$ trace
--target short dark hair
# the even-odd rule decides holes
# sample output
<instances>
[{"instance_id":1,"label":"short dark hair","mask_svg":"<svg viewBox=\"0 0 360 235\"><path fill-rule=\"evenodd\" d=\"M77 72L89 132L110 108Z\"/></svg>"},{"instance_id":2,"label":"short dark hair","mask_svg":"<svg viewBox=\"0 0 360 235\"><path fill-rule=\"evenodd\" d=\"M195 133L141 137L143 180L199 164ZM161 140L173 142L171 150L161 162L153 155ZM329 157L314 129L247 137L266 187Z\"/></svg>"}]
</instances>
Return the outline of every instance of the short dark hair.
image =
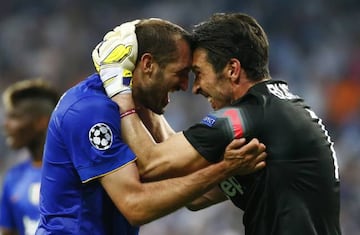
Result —
<instances>
[{"instance_id":1,"label":"short dark hair","mask_svg":"<svg viewBox=\"0 0 360 235\"><path fill-rule=\"evenodd\" d=\"M251 16L241 13L216 13L208 20L194 26L193 31L193 49L202 48L207 51L208 62L212 65L216 73L220 72L231 58L235 58L239 60L249 79L257 81L265 77L270 77L268 65L269 61L269 43L265 32L256 20Z\"/></svg>"},{"instance_id":2,"label":"short dark hair","mask_svg":"<svg viewBox=\"0 0 360 235\"><path fill-rule=\"evenodd\" d=\"M31 102L31 113L37 113L43 115L50 115L52 111L55 107L59 99L59 94L56 89L50 86L50 84L43 80L39 79L30 79L26 80L20 81L11 85L4 91L3 96L3 101L5 108L9 109L14 108L22 102Z\"/></svg>"},{"instance_id":3,"label":"short dark hair","mask_svg":"<svg viewBox=\"0 0 360 235\"><path fill-rule=\"evenodd\" d=\"M166 66L169 62L175 61L178 56L177 51L176 43L176 39L183 39L187 41L191 48L191 37L189 32L179 26L168 21L156 18L142 19L136 26L136 32L138 44L138 54L137 63L143 53L151 53L157 63L162 67Z\"/></svg>"}]
</instances>

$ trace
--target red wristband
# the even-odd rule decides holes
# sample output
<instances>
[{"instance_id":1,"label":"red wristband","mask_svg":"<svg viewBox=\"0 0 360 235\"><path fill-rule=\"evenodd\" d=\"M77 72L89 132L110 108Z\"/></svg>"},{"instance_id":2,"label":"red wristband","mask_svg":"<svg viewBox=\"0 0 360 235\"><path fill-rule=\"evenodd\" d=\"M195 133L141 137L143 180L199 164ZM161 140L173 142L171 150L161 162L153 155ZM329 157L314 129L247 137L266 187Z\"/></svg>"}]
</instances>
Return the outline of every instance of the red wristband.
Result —
<instances>
[{"instance_id":1,"label":"red wristband","mask_svg":"<svg viewBox=\"0 0 360 235\"><path fill-rule=\"evenodd\" d=\"M128 110L120 114L120 118L123 118L129 115L136 113L136 109L134 108L129 110Z\"/></svg>"}]
</instances>

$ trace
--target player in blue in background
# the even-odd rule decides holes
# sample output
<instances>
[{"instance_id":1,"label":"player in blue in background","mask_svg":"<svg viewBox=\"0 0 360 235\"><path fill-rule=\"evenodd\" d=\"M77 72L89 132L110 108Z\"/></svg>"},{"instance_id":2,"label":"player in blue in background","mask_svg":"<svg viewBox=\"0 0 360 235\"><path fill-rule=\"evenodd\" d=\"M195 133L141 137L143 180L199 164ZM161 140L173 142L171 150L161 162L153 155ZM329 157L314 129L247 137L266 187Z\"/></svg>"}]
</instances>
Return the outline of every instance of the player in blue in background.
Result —
<instances>
[{"instance_id":1,"label":"player in blue in background","mask_svg":"<svg viewBox=\"0 0 360 235\"><path fill-rule=\"evenodd\" d=\"M2 235L10 235L14 234L21 235L30 235L34 234L40 217L39 208L39 196L42 160L43 148L48 122L52 111L57 103L59 96L55 89L51 88L48 84L41 80L25 80L13 84L6 89L3 94L3 98L5 110L5 117L4 126L6 138L6 142L9 147L15 150L25 148L29 151L29 158L25 161L18 164L9 169L5 176L1 200L0 211L0 230Z\"/></svg>"},{"instance_id":2,"label":"player in blue in background","mask_svg":"<svg viewBox=\"0 0 360 235\"><path fill-rule=\"evenodd\" d=\"M103 235L138 235L138 226L158 218L178 209L231 175L252 172L264 167L264 146L255 141L238 149L244 143L236 140L224 155L224 160L186 176L160 181L143 183L142 178L145 174L145 167L153 160L136 156L122 138L120 125L122 117L133 114L134 110L119 110L118 105L108 97L99 74L94 74L65 92L51 117L45 145L40 195L40 206L41 218L36 234L65 234L86 235L90 234ZM151 19L138 22L129 22L119 26L122 33L113 30L105 36L105 40L118 40L111 35L120 34L121 39L129 35L132 44L136 23L136 30L139 37L139 62L146 58L148 63L138 63L156 79L171 75L173 79L173 86L179 87L179 80L187 81L191 63L191 52L186 31L167 21ZM128 62L135 64L137 48L122 44L117 48L107 48L105 43L103 49L110 52L114 51ZM151 83L151 79L141 81ZM129 57L135 60L129 62ZM158 66L161 61L161 71Z\"/></svg>"}]
</instances>

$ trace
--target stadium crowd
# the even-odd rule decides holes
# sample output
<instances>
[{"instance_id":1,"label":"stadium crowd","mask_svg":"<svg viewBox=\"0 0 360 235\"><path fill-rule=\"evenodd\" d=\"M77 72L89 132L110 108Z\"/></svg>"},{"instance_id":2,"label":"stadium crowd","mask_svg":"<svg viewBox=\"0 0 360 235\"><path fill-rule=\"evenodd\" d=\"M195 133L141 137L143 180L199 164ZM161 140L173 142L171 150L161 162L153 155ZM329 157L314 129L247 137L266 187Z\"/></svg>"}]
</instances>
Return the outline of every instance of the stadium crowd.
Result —
<instances>
[{"instance_id":1,"label":"stadium crowd","mask_svg":"<svg viewBox=\"0 0 360 235\"><path fill-rule=\"evenodd\" d=\"M205 19L215 12L245 12L257 18L268 34L270 43L270 70L273 77L286 80L295 91L306 100L324 121L334 142L340 167L341 189L341 227L344 235L354 235L360 233L360 224L358 219L360 215L360 68L360 2L352 0L334 1L315 0L296 1L292 0L284 1L275 0L265 1L212 1L200 0L195 2L190 0L176 1L172 0L150 1L139 0L109 1L72 1L68 0L54 1L29 1L16 0L3 2L0 11L0 92L2 93L7 86L23 79L43 77L50 81L62 92L87 76L89 72L94 71L91 56L92 49L106 31L127 20L146 17L157 17L166 19L190 29L195 24ZM220 234L235 235L242 231L241 214L231 203L224 203L199 212L192 212L182 209L170 215L142 227L140 235L162 234L167 235L203 234L210 235ZM176 131L180 130L199 120L210 108L205 99L193 96L190 91L172 94L172 100L165 115ZM12 151L6 147L4 137L0 136L0 185L4 173L11 165L23 159L21 153ZM0 120L3 121L3 107L0 105Z\"/></svg>"}]
</instances>

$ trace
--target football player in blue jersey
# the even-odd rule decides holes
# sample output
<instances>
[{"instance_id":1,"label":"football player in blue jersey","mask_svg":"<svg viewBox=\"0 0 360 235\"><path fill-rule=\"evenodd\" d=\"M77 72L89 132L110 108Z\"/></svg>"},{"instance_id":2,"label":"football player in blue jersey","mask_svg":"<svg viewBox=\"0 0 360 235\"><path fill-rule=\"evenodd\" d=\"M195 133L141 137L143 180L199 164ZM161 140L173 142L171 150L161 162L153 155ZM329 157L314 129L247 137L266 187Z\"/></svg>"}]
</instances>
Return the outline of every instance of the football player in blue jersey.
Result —
<instances>
[{"instance_id":1,"label":"football player in blue jersey","mask_svg":"<svg viewBox=\"0 0 360 235\"><path fill-rule=\"evenodd\" d=\"M291 92L286 82L271 79L269 68L269 44L265 32L256 20L249 15L238 13L228 14L216 14L209 19L195 26L193 34L193 58L192 67L195 77L192 90L196 94L200 94L207 98L214 110L198 123L182 132L174 133L163 142L156 145L145 129L136 114L127 115L121 119L122 133L126 141L139 156L155 159L147 167L147 177L172 177L183 174L184 169L196 170L221 160L221 154L226 146L235 138L257 138L266 145L267 157L265 169L246 175L236 175L225 180L210 192L189 204L189 209L196 210L229 199L238 207L244 211L244 217L238 219L244 223L246 235L319 235L341 235L339 220L340 203L339 196L339 171L333 143L322 121L303 99ZM134 69L132 95L126 94L126 83L116 87L120 94L112 97L118 104L121 110L131 110L136 107L131 100L133 96L136 106L139 99L149 98L141 103L156 113L162 113L155 100L172 89L166 85L175 80L171 75L144 85L142 80L152 79L146 68L144 57L140 57L140 61ZM105 88L117 83L107 79L106 72L111 65L104 63L99 73L103 76ZM160 119L141 119L152 120L151 127L167 126ZM140 88L146 92L139 93ZM159 129L158 134L164 129ZM140 116L145 112L141 111Z\"/></svg>"},{"instance_id":2,"label":"football player in blue jersey","mask_svg":"<svg viewBox=\"0 0 360 235\"><path fill-rule=\"evenodd\" d=\"M7 171L4 180L0 208L0 234L5 235L27 235L34 234L40 217L39 206L39 196L41 172L43 148L44 145L46 132L51 113L57 103L59 96L56 90L44 81L38 79L32 80L30 79L14 83L5 90L3 94L3 100L5 112L5 117L3 126L5 131L7 145L14 150L25 148L28 150L29 156L26 160L15 165Z\"/></svg>"},{"instance_id":3,"label":"football player in blue jersey","mask_svg":"<svg viewBox=\"0 0 360 235\"><path fill-rule=\"evenodd\" d=\"M147 75L146 80L133 80L133 88L142 82L144 90L133 90L147 95L146 86L151 88L153 83L168 77L173 78L163 85L165 89L186 89L191 65L191 52L188 32L176 25L160 19L146 19L124 23L104 36L104 40L95 49L93 55L96 68L100 69L101 79L97 72L64 93L53 113L50 120L44 151L40 196L40 206L41 218L36 234L63 234L86 235L90 234L105 235L138 235L139 225L149 222L176 210L204 193L232 175L257 171L265 166L264 160L266 155L264 145L255 140L244 146L244 140L233 141L224 154L223 160L185 176L157 181L147 176L148 167L154 159L144 157L131 150L122 137L121 119L134 114L135 110L119 110L118 105L108 97L121 92L132 92L122 85L124 81L128 86L136 63ZM163 91L153 95L153 101L160 101L156 109L161 109L168 99L163 99ZM113 60L122 65L113 67ZM102 78L106 79L104 90ZM121 80L112 78L121 75ZM175 148L174 153L183 151ZM165 136L159 133L159 140ZM183 171L191 171L191 166ZM142 145L141 138L137 144ZM124 88L119 91L118 87Z\"/></svg>"}]
</instances>

